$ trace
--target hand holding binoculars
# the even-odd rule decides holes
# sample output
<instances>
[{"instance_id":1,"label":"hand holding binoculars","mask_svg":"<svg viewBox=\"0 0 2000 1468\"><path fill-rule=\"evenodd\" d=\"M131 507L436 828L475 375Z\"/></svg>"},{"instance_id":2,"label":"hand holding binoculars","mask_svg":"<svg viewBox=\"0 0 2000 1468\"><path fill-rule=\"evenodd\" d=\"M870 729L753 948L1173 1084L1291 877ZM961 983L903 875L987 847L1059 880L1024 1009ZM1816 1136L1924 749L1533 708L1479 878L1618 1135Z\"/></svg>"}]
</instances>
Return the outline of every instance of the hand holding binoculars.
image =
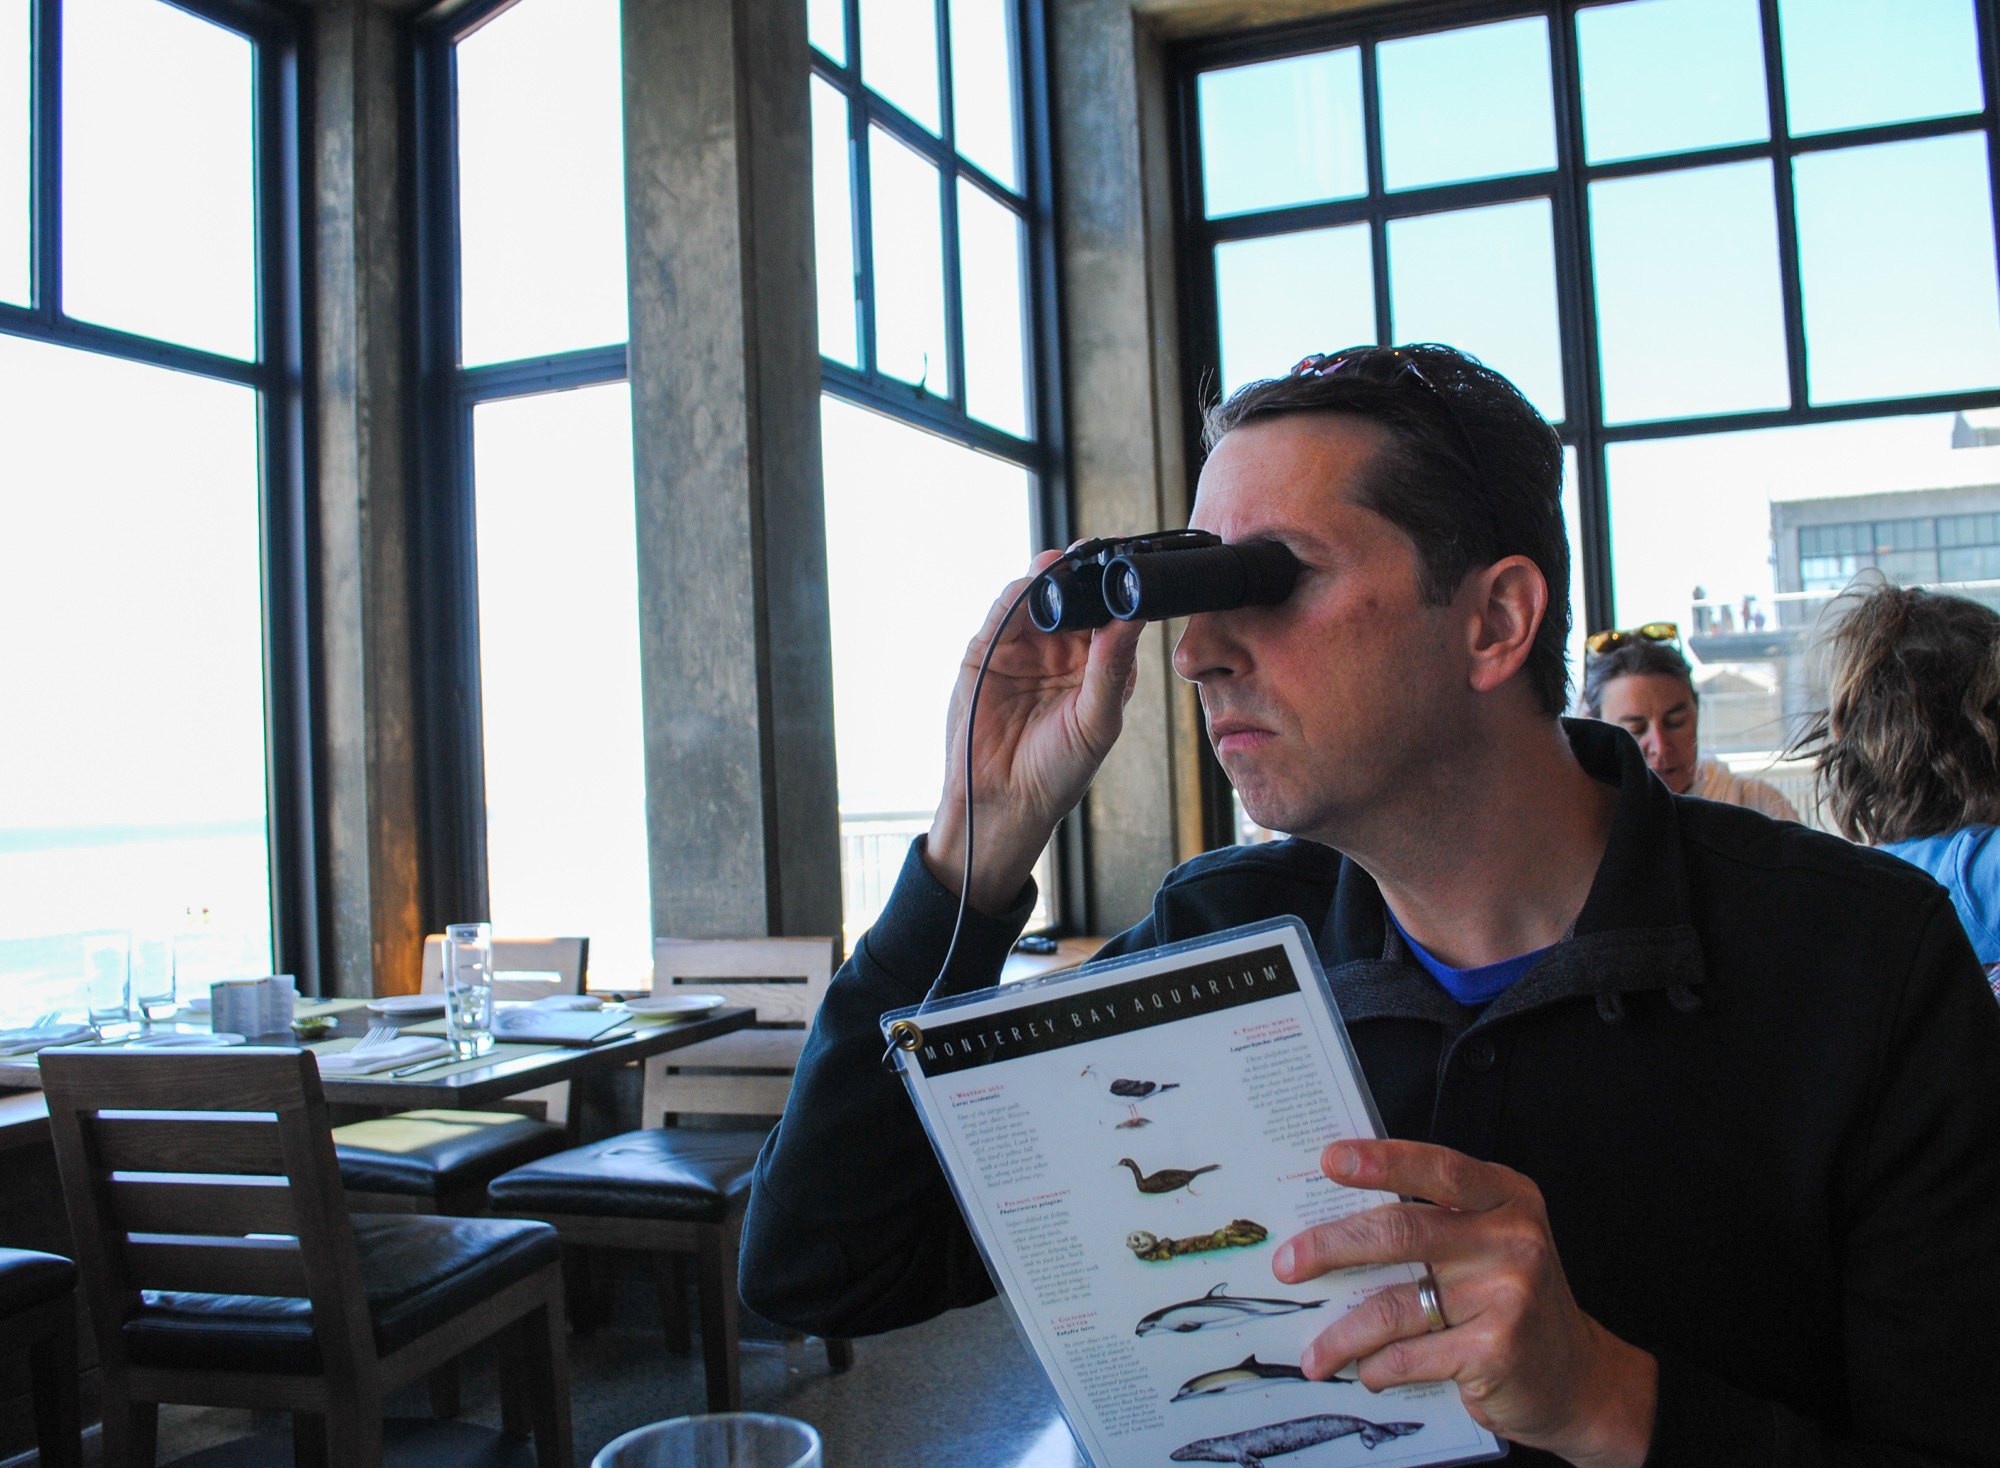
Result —
<instances>
[{"instance_id":1,"label":"hand holding binoculars","mask_svg":"<svg viewBox=\"0 0 2000 1468\"><path fill-rule=\"evenodd\" d=\"M1098 628L1113 620L1156 620L1241 607L1279 604L1291 593L1300 563L1286 545L1265 539L1228 544L1212 533L1194 530L1168 530L1130 538L1088 540L1076 546L1038 575L1028 593L1031 622L1044 633Z\"/></svg>"}]
</instances>

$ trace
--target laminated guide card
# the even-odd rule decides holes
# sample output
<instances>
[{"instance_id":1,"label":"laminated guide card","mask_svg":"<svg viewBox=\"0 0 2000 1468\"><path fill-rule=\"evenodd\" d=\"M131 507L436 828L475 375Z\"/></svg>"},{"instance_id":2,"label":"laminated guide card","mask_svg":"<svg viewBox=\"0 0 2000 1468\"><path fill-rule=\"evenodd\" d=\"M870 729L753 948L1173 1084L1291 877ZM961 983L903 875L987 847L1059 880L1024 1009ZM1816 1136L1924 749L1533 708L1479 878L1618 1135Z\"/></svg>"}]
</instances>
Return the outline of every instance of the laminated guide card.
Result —
<instances>
[{"instance_id":1,"label":"laminated guide card","mask_svg":"<svg viewBox=\"0 0 2000 1468\"><path fill-rule=\"evenodd\" d=\"M1387 1194L1339 1187L1319 1170L1322 1148L1341 1137L1380 1135L1373 1107L1305 927L1283 919L883 1017L907 1085L993 1278L1057 1391L1068 1422L1093 1468L1166 1468L1188 1462L1288 1468L1459 1463L1497 1457L1505 1447L1471 1420L1451 1382L1371 1392L1354 1380L1306 1381L1297 1364L1309 1339L1376 1290L1417 1279L1411 1264L1353 1269L1286 1287L1271 1272L1273 1250L1299 1230L1394 1200Z\"/></svg>"}]
</instances>

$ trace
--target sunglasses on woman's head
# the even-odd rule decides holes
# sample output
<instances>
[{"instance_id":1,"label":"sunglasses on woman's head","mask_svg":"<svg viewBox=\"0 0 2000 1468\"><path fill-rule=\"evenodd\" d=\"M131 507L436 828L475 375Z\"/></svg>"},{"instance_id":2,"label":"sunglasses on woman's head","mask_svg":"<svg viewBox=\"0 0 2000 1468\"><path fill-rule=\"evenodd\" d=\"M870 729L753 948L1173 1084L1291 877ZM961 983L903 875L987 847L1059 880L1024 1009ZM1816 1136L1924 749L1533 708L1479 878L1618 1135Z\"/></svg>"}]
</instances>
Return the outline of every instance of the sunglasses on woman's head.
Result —
<instances>
[{"instance_id":1,"label":"sunglasses on woman's head","mask_svg":"<svg viewBox=\"0 0 2000 1468\"><path fill-rule=\"evenodd\" d=\"M1586 652L1593 656L1611 653L1626 645L1641 641L1657 643L1679 643L1681 630L1674 622L1654 622L1631 629L1605 630L1591 634L1585 641Z\"/></svg>"}]
</instances>

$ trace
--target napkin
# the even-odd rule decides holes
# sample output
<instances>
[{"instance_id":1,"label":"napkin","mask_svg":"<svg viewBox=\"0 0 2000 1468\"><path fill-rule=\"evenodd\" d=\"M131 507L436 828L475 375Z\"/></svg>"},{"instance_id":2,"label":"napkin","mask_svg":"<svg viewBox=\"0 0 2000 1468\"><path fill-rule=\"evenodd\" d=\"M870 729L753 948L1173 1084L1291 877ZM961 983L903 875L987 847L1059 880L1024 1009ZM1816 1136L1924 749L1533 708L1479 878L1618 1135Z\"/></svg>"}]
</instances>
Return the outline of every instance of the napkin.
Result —
<instances>
[{"instance_id":1,"label":"napkin","mask_svg":"<svg viewBox=\"0 0 2000 1468\"><path fill-rule=\"evenodd\" d=\"M9 1056L35 1052L50 1046L73 1044L92 1037L94 1032L88 1025L71 1024L0 1029L0 1056Z\"/></svg>"},{"instance_id":2,"label":"napkin","mask_svg":"<svg viewBox=\"0 0 2000 1468\"><path fill-rule=\"evenodd\" d=\"M318 1067L322 1074L373 1074L449 1054L453 1049L446 1040L431 1037L404 1036L357 1055L350 1053L317 1053Z\"/></svg>"}]
</instances>

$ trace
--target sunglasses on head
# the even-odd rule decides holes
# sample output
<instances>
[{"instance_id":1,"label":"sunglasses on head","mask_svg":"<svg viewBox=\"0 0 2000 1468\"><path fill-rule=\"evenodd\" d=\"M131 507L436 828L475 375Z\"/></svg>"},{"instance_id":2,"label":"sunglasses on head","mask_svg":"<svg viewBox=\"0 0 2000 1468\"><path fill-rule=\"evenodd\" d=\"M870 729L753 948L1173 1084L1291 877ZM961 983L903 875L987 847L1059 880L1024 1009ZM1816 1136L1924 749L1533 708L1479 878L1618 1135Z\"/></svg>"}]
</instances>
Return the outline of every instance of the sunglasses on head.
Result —
<instances>
[{"instance_id":1,"label":"sunglasses on head","mask_svg":"<svg viewBox=\"0 0 2000 1468\"><path fill-rule=\"evenodd\" d=\"M1593 656L1614 652L1622 647L1635 642L1676 643L1680 642L1680 631L1677 624L1672 622L1653 622L1631 629L1605 630L1591 634L1585 641L1586 652Z\"/></svg>"},{"instance_id":2,"label":"sunglasses on head","mask_svg":"<svg viewBox=\"0 0 2000 1468\"><path fill-rule=\"evenodd\" d=\"M1302 359L1288 372L1288 377L1332 378L1339 374L1380 387L1395 387L1405 380L1414 381L1431 399L1451 424L1476 474L1483 479L1485 473L1476 445L1454 409L1447 393L1425 373L1417 353L1408 348L1365 345L1346 348L1332 353L1314 353Z\"/></svg>"}]
</instances>

